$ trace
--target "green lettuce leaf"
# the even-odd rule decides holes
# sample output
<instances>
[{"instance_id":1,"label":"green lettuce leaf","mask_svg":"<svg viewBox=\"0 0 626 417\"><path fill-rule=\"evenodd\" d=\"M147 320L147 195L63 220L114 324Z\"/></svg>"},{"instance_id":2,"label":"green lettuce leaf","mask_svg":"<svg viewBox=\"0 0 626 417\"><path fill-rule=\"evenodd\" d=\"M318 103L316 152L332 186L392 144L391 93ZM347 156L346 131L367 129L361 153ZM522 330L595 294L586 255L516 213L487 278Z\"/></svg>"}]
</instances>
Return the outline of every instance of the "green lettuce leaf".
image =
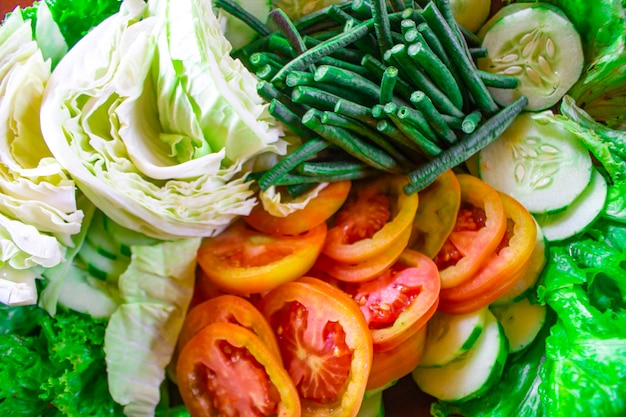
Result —
<instances>
[{"instance_id":1,"label":"green lettuce leaf","mask_svg":"<svg viewBox=\"0 0 626 417\"><path fill-rule=\"evenodd\" d=\"M11 307L0 305L0 400L0 415L6 416L25 417L39 416L46 417L68 416L73 417L89 417L120 416L122 409L112 399L108 392L108 380L102 377L107 370L102 346L107 322L93 319L88 316L65 310L61 311L53 318L36 306Z\"/></svg>"},{"instance_id":2,"label":"green lettuce leaf","mask_svg":"<svg viewBox=\"0 0 626 417\"><path fill-rule=\"evenodd\" d=\"M50 76L50 61L46 61L33 36L30 24L18 9L0 25L0 268L3 272L0 282L0 303L16 305L36 302L35 279L40 276L41 269L53 267L62 261L68 246L72 245L71 237L80 231L83 214L77 207L75 183L53 156L43 138L39 117L39 113L44 91Z\"/></svg>"},{"instance_id":3,"label":"green lettuce leaf","mask_svg":"<svg viewBox=\"0 0 626 417\"><path fill-rule=\"evenodd\" d=\"M80 188L98 208L120 225L160 239L216 235L235 218L249 213L256 201L245 176L261 156L284 154L287 145L281 138L282 133L268 112L267 105L256 93L256 80L241 63L229 57L230 45L225 38L209 3L198 0L155 0L145 3L140 0L124 0L120 12L96 27L72 48L55 69L50 79L42 107L41 117L46 142L59 163L70 172Z\"/></svg>"}]
</instances>

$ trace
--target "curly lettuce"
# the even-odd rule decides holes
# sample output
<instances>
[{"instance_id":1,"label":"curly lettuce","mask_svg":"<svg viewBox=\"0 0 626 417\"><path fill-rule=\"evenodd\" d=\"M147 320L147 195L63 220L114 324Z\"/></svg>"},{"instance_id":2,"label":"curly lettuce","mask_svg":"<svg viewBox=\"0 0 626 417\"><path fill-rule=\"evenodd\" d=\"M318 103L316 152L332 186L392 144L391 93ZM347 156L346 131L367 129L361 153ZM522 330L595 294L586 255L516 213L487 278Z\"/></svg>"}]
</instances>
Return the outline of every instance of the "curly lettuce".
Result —
<instances>
[{"instance_id":1,"label":"curly lettuce","mask_svg":"<svg viewBox=\"0 0 626 417\"><path fill-rule=\"evenodd\" d=\"M77 206L75 183L53 156L45 143L40 125L39 114L45 88L50 78L51 61L45 59L39 46L34 39L30 21L24 18L19 8L15 10L0 27L0 269L2 273L0 280L0 303L12 305L36 303L35 279L39 277L42 269L53 267L63 261L67 248L73 245L71 237L80 231L83 213Z\"/></svg>"},{"instance_id":2,"label":"curly lettuce","mask_svg":"<svg viewBox=\"0 0 626 417\"><path fill-rule=\"evenodd\" d=\"M121 225L158 239L172 239L185 237L212 236L220 232L238 216L248 214L256 202L246 175L255 163L273 159L267 156L284 154L287 148L281 130L269 114L267 105L256 92L256 80L239 61L229 57L230 47L209 2L197 0L124 0L119 12L95 27L69 51L52 73L42 106L41 119L46 142L59 163L70 173L83 193L110 218Z\"/></svg>"}]
</instances>

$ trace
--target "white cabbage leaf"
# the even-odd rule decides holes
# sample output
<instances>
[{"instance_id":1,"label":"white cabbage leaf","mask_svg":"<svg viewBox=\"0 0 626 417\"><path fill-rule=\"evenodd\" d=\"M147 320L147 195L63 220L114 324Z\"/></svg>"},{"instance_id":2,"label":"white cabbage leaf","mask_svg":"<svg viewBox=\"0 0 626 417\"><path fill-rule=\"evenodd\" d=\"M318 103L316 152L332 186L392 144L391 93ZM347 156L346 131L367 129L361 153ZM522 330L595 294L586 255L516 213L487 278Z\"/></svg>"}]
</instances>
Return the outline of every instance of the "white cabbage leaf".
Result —
<instances>
[{"instance_id":1,"label":"white cabbage leaf","mask_svg":"<svg viewBox=\"0 0 626 417\"><path fill-rule=\"evenodd\" d=\"M77 207L75 183L55 159L44 141L39 120L39 114L44 90L50 76L50 61L45 59L33 37L31 22L25 19L18 7L3 23L0 29L0 302L10 305L34 304L37 299L35 280L43 269L54 267L64 260L66 249L73 245L71 237L80 231L83 214Z\"/></svg>"},{"instance_id":2,"label":"white cabbage leaf","mask_svg":"<svg viewBox=\"0 0 626 417\"><path fill-rule=\"evenodd\" d=\"M53 71L45 93L41 116L46 142L59 163L70 173L83 193L102 211L120 225L158 239L168 239L217 235L238 216L248 214L257 201L245 176L259 160L272 160L266 156L286 154L286 143L282 138L282 131L269 114L267 104L256 93L257 81L241 62L230 57L231 46L225 38L210 1L190 0L124 0L119 13L101 23L73 47Z\"/></svg>"}]
</instances>

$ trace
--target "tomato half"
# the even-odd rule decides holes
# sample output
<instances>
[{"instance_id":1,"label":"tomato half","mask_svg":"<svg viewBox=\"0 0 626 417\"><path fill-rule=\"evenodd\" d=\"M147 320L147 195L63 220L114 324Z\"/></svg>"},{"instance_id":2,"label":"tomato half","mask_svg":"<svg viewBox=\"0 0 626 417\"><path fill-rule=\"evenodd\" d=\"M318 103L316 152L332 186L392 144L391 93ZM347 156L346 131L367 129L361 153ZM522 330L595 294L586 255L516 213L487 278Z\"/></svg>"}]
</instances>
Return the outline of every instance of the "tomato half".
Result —
<instances>
[{"instance_id":1,"label":"tomato half","mask_svg":"<svg viewBox=\"0 0 626 417\"><path fill-rule=\"evenodd\" d=\"M477 177L466 174L458 174L457 178L461 189L461 202L454 228L441 249L434 259L440 270L441 288L448 288L458 285L469 278L482 267L486 260L496 249L503 237L506 229L506 218L499 192Z\"/></svg>"},{"instance_id":2,"label":"tomato half","mask_svg":"<svg viewBox=\"0 0 626 417\"><path fill-rule=\"evenodd\" d=\"M317 226L330 218L342 205L348 196L351 186L351 181L339 181L337 182L332 182L319 191L318 195L310 200L305 208L294 212L284 217L278 217L271 214L259 203L254 207L249 215L243 218L252 228L271 235L297 235Z\"/></svg>"},{"instance_id":3,"label":"tomato half","mask_svg":"<svg viewBox=\"0 0 626 417\"><path fill-rule=\"evenodd\" d=\"M468 280L457 286L441 290L440 298L440 309L447 312L451 309L458 311L456 304L472 300L481 295L490 294L496 289L500 292L513 286L528 266L528 262L535 247L537 232L536 224L532 216L524 206L513 198L501 192L500 196L507 220L507 228L498 248L491 254L483 266ZM482 297L486 303L483 307L498 297L493 295L486 297Z\"/></svg>"},{"instance_id":4,"label":"tomato half","mask_svg":"<svg viewBox=\"0 0 626 417\"><path fill-rule=\"evenodd\" d=\"M321 251L326 236L327 226L323 223L301 234L293 236L273 236L254 230L240 219L216 237L205 239L199 248L197 259L206 276L220 288L237 295L247 295L269 291L283 283L297 279L310 269Z\"/></svg>"},{"instance_id":5,"label":"tomato half","mask_svg":"<svg viewBox=\"0 0 626 417\"><path fill-rule=\"evenodd\" d=\"M325 272L339 280L347 282L362 282L373 278L380 274L394 264L406 247L406 241L411 231L408 227L400 236L400 238L389 246L386 251L375 255L359 263L353 264L345 263L332 258L322 253L318 258L314 266L314 268Z\"/></svg>"},{"instance_id":6,"label":"tomato half","mask_svg":"<svg viewBox=\"0 0 626 417\"><path fill-rule=\"evenodd\" d=\"M254 305L246 299L235 295L225 294L205 301L192 308L186 316L184 320L182 328L179 335L178 344L181 349L187 344L189 340L203 328L212 323L221 322L233 323L246 328L256 334L277 357L281 357L277 341L272 329L266 319Z\"/></svg>"},{"instance_id":7,"label":"tomato half","mask_svg":"<svg viewBox=\"0 0 626 417\"><path fill-rule=\"evenodd\" d=\"M377 277L366 282L340 285L341 289L347 293L357 304L366 320L371 333L374 351L385 351L391 349L407 340L426 324L437 308L439 298L440 284L438 270L433 261L425 255L407 248L402 253L397 262Z\"/></svg>"},{"instance_id":8,"label":"tomato half","mask_svg":"<svg viewBox=\"0 0 626 417\"><path fill-rule=\"evenodd\" d=\"M298 417L302 412L296 388L277 357L267 348L261 339L248 329L232 323L213 323L203 328L184 346L177 363L177 378L179 390L184 403L193 417L227 417L244 416L257 417L273 415L287 417Z\"/></svg>"},{"instance_id":9,"label":"tomato half","mask_svg":"<svg viewBox=\"0 0 626 417\"><path fill-rule=\"evenodd\" d=\"M411 226L418 204L418 197L416 193L408 195L404 192L404 187L409 181L408 177L401 175L386 175L373 180L367 180L354 183L352 191L344 204L336 214L333 225L329 229L323 251L327 256L345 263L356 264L384 252L395 242L404 236L403 232ZM408 242L408 236L404 244Z\"/></svg>"},{"instance_id":10,"label":"tomato half","mask_svg":"<svg viewBox=\"0 0 626 417\"><path fill-rule=\"evenodd\" d=\"M461 190L456 175L451 169L441 175L434 183L419 193L419 205L412 226L412 232L409 242L408 247L424 254L432 258L438 253L454 227L461 200Z\"/></svg>"},{"instance_id":11,"label":"tomato half","mask_svg":"<svg viewBox=\"0 0 626 417\"><path fill-rule=\"evenodd\" d=\"M300 395L303 416L356 416L363 398L372 363L372 343L367 324L355 303L343 292L316 278L306 277L280 286L266 294L261 300L258 307L269 321L277 336L284 365L295 384Z\"/></svg>"},{"instance_id":12,"label":"tomato half","mask_svg":"<svg viewBox=\"0 0 626 417\"><path fill-rule=\"evenodd\" d=\"M407 375L418 366L423 354L425 345L427 330L427 326L424 326L412 336L401 344L389 350L382 352L374 352L373 358L372 369L368 381L367 390L372 390L382 388L395 381Z\"/></svg>"}]
</instances>

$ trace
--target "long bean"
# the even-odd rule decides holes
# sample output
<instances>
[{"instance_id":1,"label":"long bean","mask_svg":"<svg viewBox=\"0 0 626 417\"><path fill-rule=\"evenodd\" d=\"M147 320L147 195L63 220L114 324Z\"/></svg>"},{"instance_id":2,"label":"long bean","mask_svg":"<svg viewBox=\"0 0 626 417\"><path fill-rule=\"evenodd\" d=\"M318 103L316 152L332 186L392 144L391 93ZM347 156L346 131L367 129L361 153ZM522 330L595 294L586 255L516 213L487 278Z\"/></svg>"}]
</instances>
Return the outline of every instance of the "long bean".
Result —
<instances>
[{"instance_id":1,"label":"long bean","mask_svg":"<svg viewBox=\"0 0 626 417\"><path fill-rule=\"evenodd\" d=\"M411 181L405 188L406 194L411 194L419 191L431 184L444 172L460 164L489 144L504 132L521 112L528 103L527 96L519 96L515 101L498 112L483 123L471 134L460 140L427 163L408 174Z\"/></svg>"}]
</instances>

